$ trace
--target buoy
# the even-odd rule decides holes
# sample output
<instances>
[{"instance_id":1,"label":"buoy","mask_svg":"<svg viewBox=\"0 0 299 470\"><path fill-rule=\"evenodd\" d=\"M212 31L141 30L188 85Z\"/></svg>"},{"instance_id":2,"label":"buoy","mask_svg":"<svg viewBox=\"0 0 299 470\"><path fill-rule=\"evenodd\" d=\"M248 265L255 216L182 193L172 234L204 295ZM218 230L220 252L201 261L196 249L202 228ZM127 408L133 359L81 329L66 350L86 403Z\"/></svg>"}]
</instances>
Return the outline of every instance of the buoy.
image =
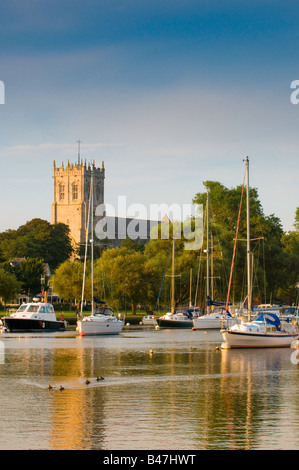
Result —
<instances>
[{"instance_id":1,"label":"buoy","mask_svg":"<svg viewBox=\"0 0 299 470\"><path fill-rule=\"evenodd\" d=\"M130 322L129 324L127 321L126 326L130 326Z\"/></svg>"},{"instance_id":2,"label":"buoy","mask_svg":"<svg viewBox=\"0 0 299 470\"><path fill-rule=\"evenodd\" d=\"M159 325L155 325L155 329L158 330L159 330Z\"/></svg>"},{"instance_id":3,"label":"buoy","mask_svg":"<svg viewBox=\"0 0 299 470\"><path fill-rule=\"evenodd\" d=\"M85 334L86 333L82 332L80 334L81 337L85 336Z\"/></svg>"},{"instance_id":4,"label":"buoy","mask_svg":"<svg viewBox=\"0 0 299 470\"><path fill-rule=\"evenodd\" d=\"M194 327L193 326L192 331L196 331L196 327Z\"/></svg>"}]
</instances>

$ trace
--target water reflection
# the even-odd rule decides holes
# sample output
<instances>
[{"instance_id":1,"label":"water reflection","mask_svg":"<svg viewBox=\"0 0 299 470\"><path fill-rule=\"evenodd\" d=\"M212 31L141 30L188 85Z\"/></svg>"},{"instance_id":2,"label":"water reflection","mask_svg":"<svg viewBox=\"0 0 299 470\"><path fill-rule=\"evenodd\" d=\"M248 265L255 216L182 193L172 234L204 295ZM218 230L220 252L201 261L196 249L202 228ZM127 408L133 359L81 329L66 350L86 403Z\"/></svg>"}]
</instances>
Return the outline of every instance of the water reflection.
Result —
<instances>
[{"instance_id":1,"label":"water reflection","mask_svg":"<svg viewBox=\"0 0 299 470\"><path fill-rule=\"evenodd\" d=\"M296 382L298 378L298 367L290 361L291 349L247 350L215 350L221 341L220 332L160 331L139 328L126 331L117 338L79 338L74 335L4 337L5 351L4 361L0 366L1 379L0 384L2 417L0 428L0 447L19 449L31 448L66 449L211 449L297 448L299 443L298 428L299 415L296 394ZM95 380L102 375L104 380ZM62 384L64 391L58 390Z\"/></svg>"}]
</instances>

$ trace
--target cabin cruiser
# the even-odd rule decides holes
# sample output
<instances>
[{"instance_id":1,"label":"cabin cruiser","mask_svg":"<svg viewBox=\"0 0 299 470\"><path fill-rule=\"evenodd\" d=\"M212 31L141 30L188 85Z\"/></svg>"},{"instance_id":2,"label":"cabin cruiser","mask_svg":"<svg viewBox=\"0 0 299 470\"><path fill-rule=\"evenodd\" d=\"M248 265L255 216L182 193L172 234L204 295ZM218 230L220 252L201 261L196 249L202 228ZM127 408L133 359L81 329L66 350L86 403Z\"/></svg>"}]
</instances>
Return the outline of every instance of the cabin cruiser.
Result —
<instances>
[{"instance_id":1,"label":"cabin cruiser","mask_svg":"<svg viewBox=\"0 0 299 470\"><path fill-rule=\"evenodd\" d=\"M160 327L175 328L173 327L182 328L193 328L193 318L198 314L198 309L191 307L193 308L179 310L173 313L169 312L162 316L157 319L157 322Z\"/></svg>"},{"instance_id":2,"label":"cabin cruiser","mask_svg":"<svg viewBox=\"0 0 299 470\"><path fill-rule=\"evenodd\" d=\"M150 314L143 316L141 324L146 326L149 325L157 325L157 316L153 314Z\"/></svg>"},{"instance_id":3,"label":"cabin cruiser","mask_svg":"<svg viewBox=\"0 0 299 470\"><path fill-rule=\"evenodd\" d=\"M30 303L25 303L20 306L16 312L7 317L2 318L2 320L4 327L11 332L16 331L64 331L66 328L66 323L62 320L57 320L54 309L52 304L40 302L34 302Z\"/></svg>"}]
</instances>

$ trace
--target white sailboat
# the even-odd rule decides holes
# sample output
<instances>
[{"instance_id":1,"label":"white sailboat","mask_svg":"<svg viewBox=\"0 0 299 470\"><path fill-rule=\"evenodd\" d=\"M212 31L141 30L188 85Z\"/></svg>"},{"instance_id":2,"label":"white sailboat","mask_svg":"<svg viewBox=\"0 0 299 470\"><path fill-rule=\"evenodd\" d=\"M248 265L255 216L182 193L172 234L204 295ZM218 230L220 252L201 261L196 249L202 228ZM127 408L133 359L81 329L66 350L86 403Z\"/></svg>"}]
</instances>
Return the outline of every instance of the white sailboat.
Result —
<instances>
[{"instance_id":1,"label":"white sailboat","mask_svg":"<svg viewBox=\"0 0 299 470\"><path fill-rule=\"evenodd\" d=\"M251 321L252 306L251 305L251 283L250 260L250 226L249 203L249 160L246 156L246 169L247 203L247 264L248 292L247 296L248 300L248 321L236 324L228 328L222 329L221 332L224 342L221 346L223 349L238 348L257 348L280 347L290 347L293 341L299 337L299 331L295 324L286 328L282 325L278 317L275 313L268 312L260 313Z\"/></svg>"},{"instance_id":2,"label":"white sailboat","mask_svg":"<svg viewBox=\"0 0 299 470\"><path fill-rule=\"evenodd\" d=\"M104 335L119 334L124 326L124 322L120 319L116 318L112 309L105 306L95 308L94 287L94 271L93 267L94 262L93 257L94 236L93 223L93 199L94 195L93 180L93 166L91 166L91 180L89 204L88 217L86 233L86 241L85 252L83 281L81 305L81 311L77 323L77 329L80 335L80 336L91 335ZM90 214L91 216L91 278L91 315L87 316L83 316L84 291L85 287L85 280L86 266L89 224Z\"/></svg>"}]
</instances>

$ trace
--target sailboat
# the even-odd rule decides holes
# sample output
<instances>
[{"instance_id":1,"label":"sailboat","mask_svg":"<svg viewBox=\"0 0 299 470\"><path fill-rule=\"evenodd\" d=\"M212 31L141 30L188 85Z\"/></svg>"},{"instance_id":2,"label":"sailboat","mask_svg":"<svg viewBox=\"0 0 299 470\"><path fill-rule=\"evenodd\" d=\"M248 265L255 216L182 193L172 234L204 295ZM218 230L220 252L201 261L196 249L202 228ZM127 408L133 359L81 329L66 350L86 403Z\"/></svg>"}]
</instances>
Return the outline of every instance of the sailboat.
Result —
<instances>
[{"instance_id":1,"label":"sailboat","mask_svg":"<svg viewBox=\"0 0 299 470\"><path fill-rule=\"evenodd\" d=\"M211 300L210 295L210 290L209 257L209 214L209 189L207 192L206 214L207 224L207 247L206 251L207 257L207 271L206 292L207 300L206 304L207 312L205 315L199 316L193 319L193 329L221 329L225 325L230 325L236 320L230 313L227 308L226 303L218 302ZM213 311L209 312L210 306L213 306Z\"/></svg>"},{"instance_id":2,"label":"sailboat","mask_svg":"<svg viewBox=\"0 0 299 470\"><path fill-rule=\"evenodd\" d=\"M248 321L233 325L228 328L222 329L221 332L224 342L221 346L222 349L239 348L257 348L280 347L290 347L292 343L299 337L299 332L296 325L286 328L282 325L278 316L272 312L267 312L259 313L251 320L252 309L251 302L251 282L250 259L250 235L249 190L249 160L246 156L246 175L247 197L247 276L248 292L247 296L248 306Z\"/></svg>"},{"instance_id":3,"label":"sailboat","mask_svg":"<svg viewBox=\"0 0 299 470\"><path fill-rule=\"evenodd\" d=\"M171 292L171 312L169 312L164 315L157 318L157 322L159 327L176 328L192 328L193 324L193 314L191 309L187 309L183 311L175 311L175 289L174 285L175 275L175 238L172 241L172 259Z\"/></svg>"},{"instance_id":4,"label":"sailboat","mask_svg":"<svg viewBox=\"0 0 299 470\"><path fill-rule=\"evenodd\" d=\"M94 297L94 259L93 250L94 246L93 213L94 212L93 205L94 192L93 183L93 167L91 164L91 178L90 193L87 225L86 232L86 238L85 251L83 280L81 304L81 309L77 323L77 330L81 336L90 335L104 335L119 334L124 326L124 322L116 317L112 309L107 307L103 301L99 300ZM89 227L89 220L91 217L91 241L90 239L91 247L91 315L87 316L83 316L84 293L85 287L86 262L87 258L88 237ZM96 307L96 303L101 306Z\"/></svg>"}]
</instances>

